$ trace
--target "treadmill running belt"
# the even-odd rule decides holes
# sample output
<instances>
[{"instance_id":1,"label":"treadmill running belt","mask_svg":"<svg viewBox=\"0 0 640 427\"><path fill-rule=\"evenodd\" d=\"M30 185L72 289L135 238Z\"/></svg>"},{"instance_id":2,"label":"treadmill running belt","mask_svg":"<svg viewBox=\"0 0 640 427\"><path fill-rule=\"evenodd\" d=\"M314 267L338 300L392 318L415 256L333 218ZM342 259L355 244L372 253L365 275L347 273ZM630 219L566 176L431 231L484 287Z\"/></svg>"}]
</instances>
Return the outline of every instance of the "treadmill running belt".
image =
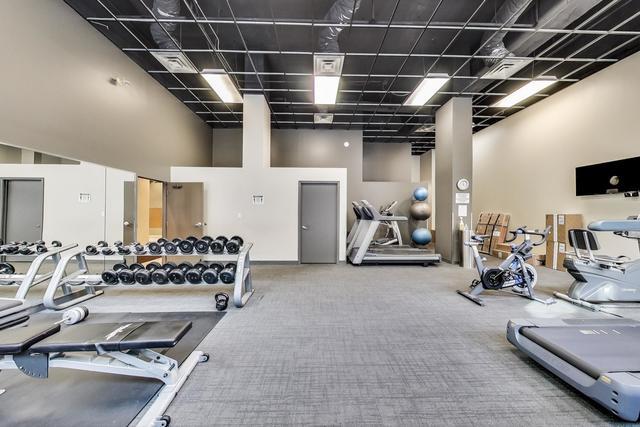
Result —
<instances>
[{"instance_id":1,"label":"treadmill running belt","mask_svg":"<svg viewBox=\"0 0 640 427\"><path fill-rule=\"evenodd\" d=\"M595 379L606 373L619 372L640 372L640 327L635 326L565 327L523 327L520 332L525 337L579 369Z\"/></svg>"}]
</instances>

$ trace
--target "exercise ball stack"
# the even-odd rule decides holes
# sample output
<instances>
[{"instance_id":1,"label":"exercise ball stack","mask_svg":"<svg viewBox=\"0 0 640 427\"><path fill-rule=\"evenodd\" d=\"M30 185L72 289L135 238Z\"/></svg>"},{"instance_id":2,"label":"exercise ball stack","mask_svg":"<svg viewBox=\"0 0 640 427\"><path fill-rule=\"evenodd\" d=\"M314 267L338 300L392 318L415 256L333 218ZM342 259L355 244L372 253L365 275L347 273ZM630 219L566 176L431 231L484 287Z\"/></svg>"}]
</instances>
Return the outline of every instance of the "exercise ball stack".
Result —
<instances>
[{"instance_id":1,"label":"exercise ball stack","mask_svg":"<svg viewBox=\"0 0 640 427\"><path fill-rule=\"evenodd\" d=\"M432 213L431 207L428 203L428 198L429 194L427 189L423 187L419 187L414 190L412 200L412 204L410 208L411 224L412 225L411 238L414 245L419 246L425 246L431 243L433 239L430 231L428 227L427 220L431 217Z\"/></svg>"}]
</instances>

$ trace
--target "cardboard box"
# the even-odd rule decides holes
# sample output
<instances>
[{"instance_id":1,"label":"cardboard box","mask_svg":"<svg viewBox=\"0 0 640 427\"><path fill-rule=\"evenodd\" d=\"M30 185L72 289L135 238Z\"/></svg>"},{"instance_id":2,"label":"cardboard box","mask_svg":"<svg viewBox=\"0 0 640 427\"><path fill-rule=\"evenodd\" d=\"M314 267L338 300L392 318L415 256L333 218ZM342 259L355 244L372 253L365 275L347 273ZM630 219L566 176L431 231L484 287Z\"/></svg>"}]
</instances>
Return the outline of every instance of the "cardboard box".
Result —
<instances>
[{"instance_id":1,"label":"cardboard box","mask_svg":"<svg viewBox=\"0 0 640 427\"><path fill-rule=\"evenodd\" d=\"M485 225L489 224L490 215L492 214L482 212L479 217L478 224L479 225Z\"/></svg>"},{"instance_id":2,"label":"cardboard box","mask_svg":"<svg viewBox=\"0 0 640 427\"><path fill-rule=\"evenodd\" d=\"M559 242L568 244L569 240L568 235L568 231L572 229L584 229L584 222L582 214L546 214L546 227L551 227L551 231L548 240L552 242Z\"/></svg>"},{"instance_id":3,"label":"cardboard box","mask_svg":"<svg viewBox=\"0 0 640 427\"><path fill-rule=\"evenodd\" d=\"M546 250L545 267L560 271L566 271L563 265L565 259L568 246L566 243L560 242L547 241Z\"/></svg>"}]
</instances>

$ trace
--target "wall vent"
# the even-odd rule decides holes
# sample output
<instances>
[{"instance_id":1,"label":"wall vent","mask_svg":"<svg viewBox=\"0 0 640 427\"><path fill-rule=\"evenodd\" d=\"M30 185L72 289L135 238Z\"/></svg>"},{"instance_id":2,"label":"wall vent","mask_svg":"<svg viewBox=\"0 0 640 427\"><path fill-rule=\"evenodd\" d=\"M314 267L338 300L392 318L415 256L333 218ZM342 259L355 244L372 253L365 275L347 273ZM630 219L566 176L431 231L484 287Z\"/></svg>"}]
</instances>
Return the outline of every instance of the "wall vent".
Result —
<instances>
[{"instance_id":1,"label":"wall vent","mask_svg":"<svg viewBox=\"0 0 640 427\"><path fill-rule=\"evenodd\" d=\"M156 51L150 53L169 71L176 74L193 73L191 74L198 73L198 71L194 65L182 52L168 51Z\"/></svg>"},{"instance_id":2,"label":"wall vent","mask_svg":"<svg viewBox=\"0 0 640 427\"><path fill-rule=\"evenodd\" d=\"M512 76L529 64L531 63L531 59L524 59L504 58L488 70L484 75L479 78L483 79L487 79L500 80L508 78Z\"/></svg>"},{"instance_id":3,"label":"wall vent","mask_svg":"<svg viewBox=\"0 0 640 427\"><path fill-rule=\"evenodd\" d=\"M314 123L317 124L331 124L333 123L334 115L330 113L315 113L314 116Z\"/></svg>"}]
</instances>

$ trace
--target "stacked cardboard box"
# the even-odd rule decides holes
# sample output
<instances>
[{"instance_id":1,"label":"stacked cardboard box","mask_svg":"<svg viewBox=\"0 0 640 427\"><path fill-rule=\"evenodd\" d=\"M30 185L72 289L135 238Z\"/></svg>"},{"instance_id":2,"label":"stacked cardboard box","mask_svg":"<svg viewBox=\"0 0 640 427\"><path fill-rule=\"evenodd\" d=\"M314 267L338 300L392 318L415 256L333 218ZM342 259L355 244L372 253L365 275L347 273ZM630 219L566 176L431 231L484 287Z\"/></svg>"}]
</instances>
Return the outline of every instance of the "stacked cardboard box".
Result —
<instances>
[{"instance_id":1,"label":"stacked cardboard box","mask_svg":"<svg viewBox=\"0 0 640 427\"><path fill-rule=\"evenodd\" d=\"M551 231L546 246L546 257L545 266L560 271L565 271L563 265L566 253L571 251L568 234L569 230L574 229L580 229L585 227L582 214L546 214L546 227L551 227Z\"/></svg>"},{"instance_id":2,"label":"stacked cardboard box","mask_svg":"<svg viewBox=\"0 0 640 427\"><path fill-rule=\"evenodd\" d=\"M496 253L499 244L503 244L507 233L510 218L510 214L496 213L486 213L481 213L475 230L475 234L482 235L490 235L489 239L485 240L484 244L478 248L480 252L484 254L497 256Z\"/></svg>"}]
</instances>

